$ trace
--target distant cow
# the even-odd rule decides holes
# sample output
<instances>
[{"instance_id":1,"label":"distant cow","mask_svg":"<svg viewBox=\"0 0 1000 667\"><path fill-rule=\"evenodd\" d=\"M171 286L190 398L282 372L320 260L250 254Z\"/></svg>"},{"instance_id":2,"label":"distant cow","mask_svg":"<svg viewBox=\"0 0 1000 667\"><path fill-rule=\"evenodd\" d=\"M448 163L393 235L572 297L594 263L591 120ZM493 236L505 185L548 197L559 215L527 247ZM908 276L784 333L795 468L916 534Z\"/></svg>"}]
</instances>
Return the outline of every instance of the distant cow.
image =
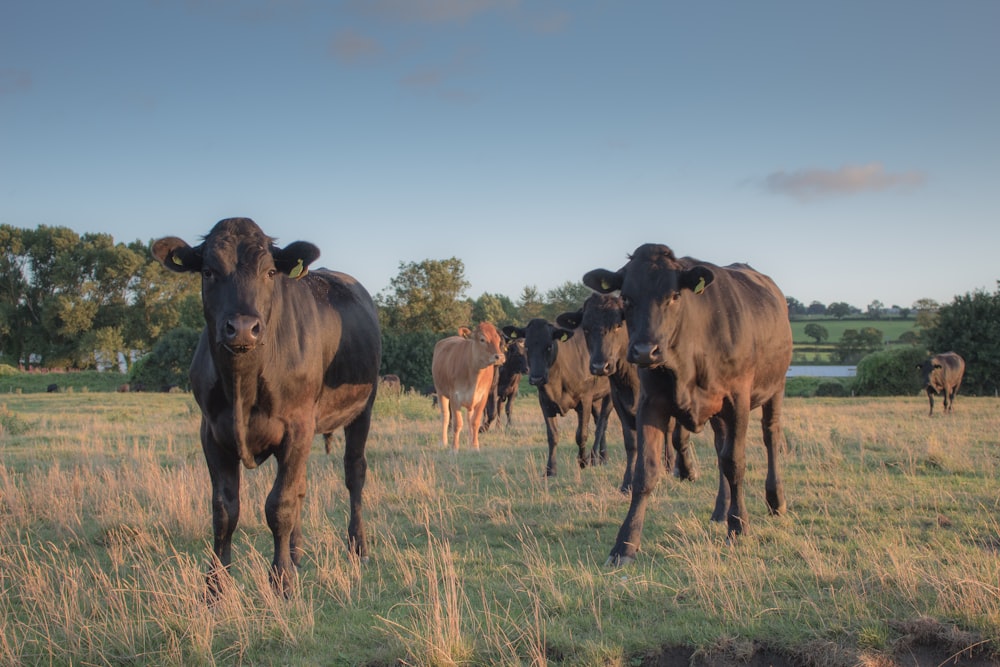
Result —
<instances>
[{"instance_id":1,"label":"distant cow","mask_svg":"<svg viewBox=\"0 0 1000 667\"><path fill-rule=\"evenodd\" d=\"M556 320L571 336L576 330L581 330L589 352L589 369L592 375L609 377L612 402L621 424L626 455L626 466L620 490L624 493L631 492L634 466L636 462L636 415L640 392L640 385L637 367L627 360L628 338L621 299L613 295L591 294L580 310L559 315ZM672 447L663 447L664 463L668 471L675 469L674 450L678 452L676 473L679 478L693 480L697 477L687 431L678 426L673 430Z\"/></svg>"},{"instance_id":2,"label":"distant cow","mask_svg":"<svg viewBox=\"0 0 1000 667\"><path fill-rule=\"evenodd\" d=\"M501 406L505 408L506 417L508 427L511 423L512 405L517 394L522 375L528 372L527 361L523 339L514 339L507 342L505 348L505 361L501 366L495 367L493 382L481 430L486 431L499 417Z\"/></svg>"},{"instance_id":3,"label":"distant cow","mask_svg":"<svg viewBox=\"0 0 1000 667\"><path fill-rule=\"evenodd\" d=\"M749 518L744 495L745 443L751 409L761 406L764 444L767 450L766 500L771 514L780 514L787 510L778 459L784 444L781 416L786 372L792 356L792 338L785 297L771 279L744 264L721 267L688 258L679 261L666 245L647 244L639 247L618 272L599 269L586 273L583 283L602 294L620 291L629 335L628 359L640 366L640 399L637 415L638 457L630 507L609 557L609 562L630 562L638 549L647 501L660 476L660 457L672 415L689 431L697 432L712 419L720 465L729 487L728 533L732 537L744 532Z\"/></svg>"},{"instance_id":4,"label":"distant cow","mask_svg":"<svg viewBox=\"0 0 1000 667\"><path fill-rule=\"evenodd\" d=\"M534 318L524 327L506 326L503 331L509 338L524 338L529 370L529 383L538 388L538 399L546 425L548 448L546 476L554 476L557 471L555 452L559 436L557 419L572 409L577 413L577 427L575 440L578 447L578 463L582 469L591 463L604 463L607 459L605 436L611 405L609 380L605 377L596 377L589 373L589 354L584 340L580 337L571 337L542 318ZM585 450L591 415L595 418L595 435L591 454L587 457Z\"/></svg>"},{"instance_id":5,"label":"distant cow","mask_svg":"<svg viewBox=\"0 0 1000 667\"><path fill-rule=\"evenodd\" d=\"M922 383L926 391L929 402L929 415L933 415L934 401L933 396L940 392L942 396L944 413L952 413L954 400L963 379L965 367L964 359L954 351L935 355L917 365L922 377Z\"/></svg>"},{"instance_id":6,"label":"distant cow","mask_svg":"<svg viewBox=\"0 0 1000 667\"><path fill-rule=\"evenodd\" d=\"M387 374L379 378L379 391L385 395L398 396L402 393L402 387L401 380L398 375L392 374Z\"/></svg>"},{"instance_id":7,"label":"distant cow","mask_svg":"<svg viewBox=\"0 0 1000 667\"><path fill-rule=\"evenodd\" d=\"M452 434L453 449L458 451L463 422L461 411L464 407L468 412L472 445L473 449L479 449L479 430L493 381L494 367L504 362L501 336L493 324L486 322L479 324L473 332L463 326L456 335L438 341L434 348L432 362L432 375L442 417L442 441L445 448L449 446L449 427Z\"/></svg>"},{"instance_id":8,"label":"distant cow","mask_svg":"<svg viewBox=\"0 0 1000 667\"><path fill-rule=\"evenodd\" d=\"M280 249L251 219L235 218L220 221L196 248L175 237L162 238L152 245L152 253L168 270L201 273L203 310L206 323L191 363L190 377L195 399L202 410L201 439L212 482L214 552L218 562L209 575L209 595L218 594L221 574L230 566L232 537L240 515L240 463L251 470L273 455L277 462L277 477L265 503L265 514L275 540L271 579L279 592L289 593L302 554L301 511L306 489L306 467L314 434L323 433L328 451L333 430L343 427L345 435L344 470L350 496L349 545L360 558L367 554L362 515L362 493L366 477L365 447L370 425L381 354L380 334L375 306L367 291L352 276L324 269L309 271L307 267L320 255L316 245L299 241Z\"/></svg>"}]
</instances>

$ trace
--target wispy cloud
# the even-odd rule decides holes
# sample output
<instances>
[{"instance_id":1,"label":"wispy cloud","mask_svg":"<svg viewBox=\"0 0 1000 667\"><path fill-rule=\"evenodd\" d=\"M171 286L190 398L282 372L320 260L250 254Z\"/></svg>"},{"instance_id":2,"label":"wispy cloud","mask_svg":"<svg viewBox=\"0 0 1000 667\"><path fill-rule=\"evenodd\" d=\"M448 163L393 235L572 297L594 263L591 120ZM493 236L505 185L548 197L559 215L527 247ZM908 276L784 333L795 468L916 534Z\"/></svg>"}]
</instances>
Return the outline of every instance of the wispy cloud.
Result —
<instances>
[{"instance_id":1,"label":"wispy cloud","mask_svg":"<svg viewBox=\"0 0 1000 667\"><path fill-rule=\"evenodd\" d=\"M30 91L33 84L33 80L31 75L28 71L12 69L0 69L0 95L8 95L18 93L24 93Z\"/></svg>"},{"instance_id":2,"label":"wispy cloud","mask_svg":"<svg viewBox=\"0 0 1000 667\"><path fill-rule=\"evenodd\" d=\"M896 173L887 172L881 163L871 163L864 165L847 165L835 170L817 168L799 170L790 172L780 171L772 173L765 178L764 185L765 189L774 194L789 196L804 201L825 197L838 196L905 188L914 188L923 185L927 177L921 172L915 171Z\"/></svg>"},{"instance_id":3,"label":"wispy cloud","mask_svg":"<svg viewBox=\"0 0 1000 667\"><path fill-rule=\"evenodd\" d=\"M370 15L375 15L389 19L430 23L443 23L466 20L475 16L498 9L516 8L519 4L519 0L352 0L351 5L357 10Z\"/></svg>"},{"instance_id":4,"label":"wispy cloud","mask_svg":"<svg viewBox=\"0 0 1000 667\"><path fill-rule=\"evenodd\" d=\"M346 64L359 64L368 63L378 59L382 54L382 49L377 40L350 29L338 31L332 38L329 49L331 54L338 60Z\"/></svg>"}]
</instances>

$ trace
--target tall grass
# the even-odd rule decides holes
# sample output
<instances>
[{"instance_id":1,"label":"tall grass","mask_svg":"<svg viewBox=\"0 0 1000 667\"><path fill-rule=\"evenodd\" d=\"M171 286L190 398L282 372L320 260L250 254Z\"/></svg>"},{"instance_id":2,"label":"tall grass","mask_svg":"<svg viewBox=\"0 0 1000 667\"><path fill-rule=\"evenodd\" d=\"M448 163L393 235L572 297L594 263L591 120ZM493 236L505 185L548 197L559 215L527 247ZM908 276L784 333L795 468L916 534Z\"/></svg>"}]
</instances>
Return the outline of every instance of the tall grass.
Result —
<instances>
[{"instance_id":1,"label":"tall grass","mask_svg":"<svg viewBox=\"0 0 1000 667\"><path fill-rule=\"evenodd\" d=\"M712 446L706 433L694 436L703 474L697 482L663 481L651 502L638 561L620 570L602 565L629 502L617 491L624 459L617 422L609 429L612 464L583 471L576 466L571 419L564 420L559 477L544 478L545 435L537 404L523 400L510 427L485 433L481 452L441 449L437 412L423 396L380 397L369 443L365 509L372 559L362 564L345 547L348 508L339 449L328 457L317 439L303 514L307 553L291 599L274 596L267 579L272 546L262 506L273 480L273 462L243 475L243 514L234 542L233 577L217 604L205 604L205 573L211 558L209 484L197 437L199 416L190 395L78 394L3 396L0 438L0 664L505 664L626 665L669 645L739 660L761 642L806 665L886 664L908 637L939 643L947 651L1000 651L1000 401L959 397L954 415L927 417L920 399L790 399L786 404L784 471L790 511L786 517L768 518L763 492L764 452L756 421L747 452L751 531L735 545L726 544L725 527L709 522L717 481Z\"/></svg>"}]
</instances>

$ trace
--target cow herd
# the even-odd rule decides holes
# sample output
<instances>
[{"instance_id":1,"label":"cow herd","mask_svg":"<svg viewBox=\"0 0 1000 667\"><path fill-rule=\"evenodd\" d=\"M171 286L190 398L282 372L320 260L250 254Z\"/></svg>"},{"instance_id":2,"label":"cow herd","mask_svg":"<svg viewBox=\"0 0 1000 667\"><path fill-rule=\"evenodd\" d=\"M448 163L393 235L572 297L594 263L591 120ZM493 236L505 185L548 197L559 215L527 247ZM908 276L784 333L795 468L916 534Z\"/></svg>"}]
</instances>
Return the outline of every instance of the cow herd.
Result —
<instances>
[{"instance_id":1,"label":"cow herd","mask_svg":"<svg viewBox=\"0 0 1000 667\"><path fill-rule=\"evenodd\" d=\"M593 293L578 310L501 330L486 322L439 341L433 350L432 373L442 420L442 445L457 450L463 429L462 409L467 410L471 447L479 449L479 434L497 421L504 404L508 424L522 374L537 390L548 442L547 475L555 475L559 417L576 412L577 463L582 467L607 461L605 434L612 407L620 420L627 462L620 489L632 499L608 560L617 565L635 560L649 497L666 469L684 480L698 476L689 437L710 424L717 456L719 487L712 519L726 522L731 540L746 530L749 518L745 497L746 443L751 411L759 407L767 464L765 497L769 513L780 516L787 508L779 461L784 447L782 412L786 373L792 357L792 337L785 296L770 278L745 264L719 266L688 257L678 258L666 245L646 244L637 248L619 270L594 269L582 277ZM218 595L231 561L232 538L239 519L241 466L251 470L273 455L278 465L264 511L275 542L271 573L276 590L288 594L302 555L301 514L306 488L306 465L314 435L323 434L328 451L333 430L345 430L344 473L350 497L349 546L360 559L367 555L361 504L367 466L365 448L380 380L381 347L377 313L370 295L352 276L309 266L320 255L316 245L300 241L281 248L249 218L221 220L195 248L175 236L154 241L151 252L170 271L200 273L205 325L190 368L191 386L202 413L201 442L211 480L215 560L207 576L210 599ZM965 364L956 353L934 355L919 367L933 413L933 394L942 392L945 412L951 412ZM591 417L595 433L592 450L586 451Z\"/></svg>"}]
</instances>

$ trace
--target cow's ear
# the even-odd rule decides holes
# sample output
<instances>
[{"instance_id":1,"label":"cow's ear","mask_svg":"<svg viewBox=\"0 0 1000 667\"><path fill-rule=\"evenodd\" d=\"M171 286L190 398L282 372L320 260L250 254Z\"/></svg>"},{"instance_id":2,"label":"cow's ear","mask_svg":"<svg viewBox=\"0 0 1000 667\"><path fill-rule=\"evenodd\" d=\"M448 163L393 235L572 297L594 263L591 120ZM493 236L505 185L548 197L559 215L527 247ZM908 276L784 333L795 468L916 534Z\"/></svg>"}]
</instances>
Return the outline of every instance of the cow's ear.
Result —
<instances>
[{"instance_id":1,"label":"cow's ear","mask_svg":"<svg viewBox=\"0 0 1000 667\"><path fill-rule=\"evenodd\" d=\"M558 315L556 319L557 324L567 329L575 329L579 327L582 321L582 316L583 314L582 309L574 312L568 312Z\"/></svg>"},{"instance_id":2,"label":"cow's ear","mask_svg":"<svg viewBox=\"0 0 1000 667\"><path fill-rule=\"evenodd\" d=\"M623 282L624 274L624 269L614 272L604 269L596 269L586 273L583 277L583 283L592 289L602 294L606 294L620 290Z\"/></svg>"},{"instance_id":3,"label":"cow's ear","mask_svg":"<svg viewBox=\"0 0 1000 667\"><path fill-rule=\"evenodd\" d=\"M714 278L713 272L708 268L701 266L696 266L694 268L681 272L679 279L679 287L683 289L689 289L696 294L701 294L707 286L713 282Z\"/></svg>"},{"instance_id":4,"label":"cow's ear","mask_svg":"<svg viewBox=\"0 0 1000 667\"><path fill-rule=\"evenodd\" d=\"M462 326L458 328L457 333L458 336L464 338L470 338L471 334L472 334L472 330L467 327Z\"/></svg>"},{"instance_id":5,"label":"cow's ear","mask_svg":"<svg viewBox=\"0 0 1000 667\"><path fill-rule=\"evenodd\" d=\"M574 334L574 330L561 328L554 328L552 334L552 339L561 342L567 342Z\"/></svg>"},{"instance_id":6,"label":"cow's ear","mask_svg":"<svg viewBox=\"0 0 1000 667\"><path fill-rule=\"evenodd\" d=\"M177 272L201 272L203 260L200 246L193 248L180 238L174 237L165 237L154 242L151 248L152 255L167 269Z\"/></svg>"},{"instance_id":7,"label":"cow's ear","mask_svg":"<svg viewBox=\"0 0 1000 667\"><path fill-rule=\"evenodd\" d=\"M511 339L523 339L525 335L524 329L519 328L512 325L505 325L502 330L507 337Z\"/></svg>"},{"instance_id":8,"label":"cow's ear","mask_svg":"<svg viewBox=\"0 0 1000 667\"><path fill-rule=\"evenodd\" d=\"M320 251L317 246L309 242L297 241L282 249L273 247L272 252L276 268L290 277L298 279L306 275L308 266L319 257Z\"/></svg>"}]
</instances>

